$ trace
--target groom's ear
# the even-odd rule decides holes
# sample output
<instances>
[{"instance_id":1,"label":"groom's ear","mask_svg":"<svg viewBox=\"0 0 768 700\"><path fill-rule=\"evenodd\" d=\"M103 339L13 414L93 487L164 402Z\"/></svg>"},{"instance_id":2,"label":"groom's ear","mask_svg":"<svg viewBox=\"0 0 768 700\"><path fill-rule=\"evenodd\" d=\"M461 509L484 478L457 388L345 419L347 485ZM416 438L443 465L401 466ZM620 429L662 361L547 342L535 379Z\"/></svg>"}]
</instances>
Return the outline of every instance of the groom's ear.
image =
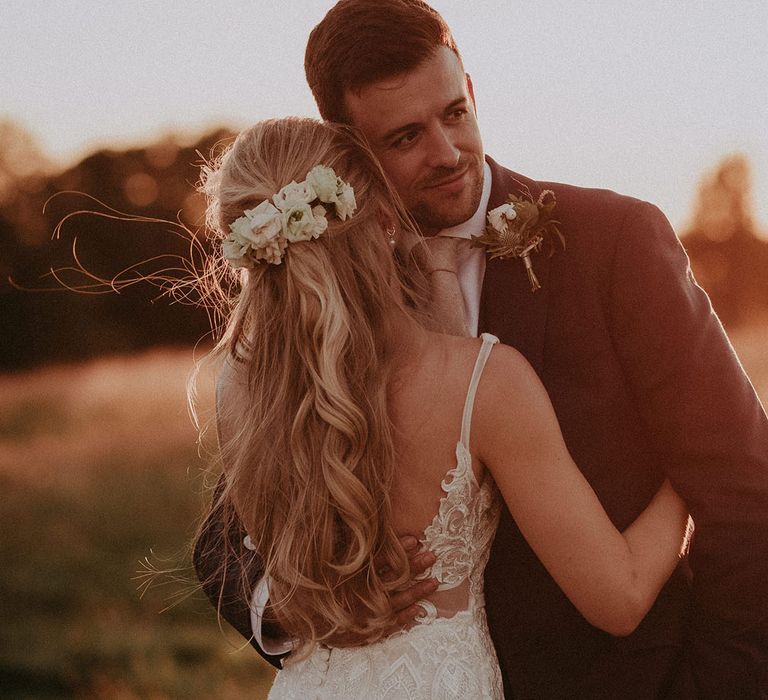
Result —
<instances>
[{"instance_id":1,"label":"groom's ear","mask_svg":"<svg viewBox=\"0 0 768 700\"><path fill-rule=\"evenodd\" d=\"M473 85L471 77L468 73L465 73L466 80L468 92L472 101L475 113L475 116L477 116L477 107L475 98Z\"/></svg>"}]
</instances>

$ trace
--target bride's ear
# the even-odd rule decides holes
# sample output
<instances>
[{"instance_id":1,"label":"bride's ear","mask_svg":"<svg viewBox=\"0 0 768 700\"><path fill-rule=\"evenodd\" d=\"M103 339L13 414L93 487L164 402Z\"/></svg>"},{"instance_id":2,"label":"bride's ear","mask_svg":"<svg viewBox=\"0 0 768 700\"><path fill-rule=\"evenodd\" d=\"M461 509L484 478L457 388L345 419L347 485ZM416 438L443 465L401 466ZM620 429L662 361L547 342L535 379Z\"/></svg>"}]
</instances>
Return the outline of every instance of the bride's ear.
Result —
<instances>
[{"instance_id":1,"label":"bride's ear","mask_svg":"<svg viewBox=\"0 0 768 700\"><path fill-rule=\"evenodd\" d=\"M395 226L395 222L390 212L380 206L378 208L378 220L383 229L387 229Z\"/></svg>"},{"instance_id":2,"label":"bride's ear","mask_svg":"<svg viewBox=\"0 0 768 700\"><path fill-rule=\"evenodd\" d=\"M385 232L391 246L394 248L397 240L400 227L390 214L382 209L380 208L378 218L381 227Z\"/></svg>"},{"instance_id":3,"label":"bride's ear","mask_svg":"<svg viewBox=\"0 0 768 700\"><path fill-rule=\"evenodd\" d=\"M420 232L402 221L384 209L380 209L378 218L381 226L393 251L397 250L403 258L407 257L414 246L423 240Z\"/></svg>"}]
</instances>

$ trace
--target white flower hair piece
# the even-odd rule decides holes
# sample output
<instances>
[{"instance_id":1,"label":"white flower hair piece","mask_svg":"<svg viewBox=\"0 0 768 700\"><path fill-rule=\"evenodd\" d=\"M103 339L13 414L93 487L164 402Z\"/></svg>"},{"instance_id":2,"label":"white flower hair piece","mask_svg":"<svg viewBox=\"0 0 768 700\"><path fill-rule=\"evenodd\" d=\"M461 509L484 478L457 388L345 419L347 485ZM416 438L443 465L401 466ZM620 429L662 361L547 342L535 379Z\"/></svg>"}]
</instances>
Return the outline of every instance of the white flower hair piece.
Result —
<instances>
[{"instance_id":1,"label":"white flower hair piece","mask_svg":"<svg viewBox=\"0 0 768 700\"><path fill-rule=\"evenodd\" d=\"M230 234L221 242L222 254L233 268L249 268L259 263L280 264L289 244L312 240L321 236L328 227L327 214L332 213L343 222L352 215L357 207L352 186L340 179L332 168L319 164L312 168L302 183L290 182L272 197L272 202L264 200L256 208L245 210L243 215L230 224Z\"/></svg>"}]
</instances>

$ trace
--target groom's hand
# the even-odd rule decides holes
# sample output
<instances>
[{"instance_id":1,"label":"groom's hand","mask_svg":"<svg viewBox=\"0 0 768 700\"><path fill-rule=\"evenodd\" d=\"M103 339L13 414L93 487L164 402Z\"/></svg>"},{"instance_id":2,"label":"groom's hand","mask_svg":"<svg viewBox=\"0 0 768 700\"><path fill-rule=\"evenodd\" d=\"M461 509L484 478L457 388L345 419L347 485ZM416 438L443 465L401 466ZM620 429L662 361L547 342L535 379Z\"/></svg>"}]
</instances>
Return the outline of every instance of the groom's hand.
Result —
<instances>
[{"instance_id":1,"label":"groom's hand","mask_svg":"<svg viewBox=\"0 0 768 700\"><path fill-rule=\"evenodd\" d=\"M434 564L436 559L434 553L427 551L418 551L418 540L412 536L402 536L400 541L408 556L410 583L408 587L393 594L390 598L392 613L392 623L388 633L395 633L409 625L420 615L424 613L424 609L414 604L432 593L439 587L436 579L430 578L415 582L415 577L423 573ZM366 641L347 634L341 634L325 641L332 647L348 647L360 644ZM375 564L379 573L385 580L389 575L382 561Z\"/></svg>"},{"instance_id":2,"label":"groom's hand","mask_svg":"<svg viewBox=\"0 0 768 700\"><path fill-rule=\"evenodd\" d=\"M390 599L393 616L393 632L399 630L413 622L419 614L423 614L423 609L415 603L433 593L438 587L437 579L431 578L418 581L413 580L436 562L436 556L431 551L418 551L418 540L412 536L402 536L400 541L408 556L411 583L408 587L393 594ZM388 575L384 571L384 578Z\"/></svg>"}]
</instances>

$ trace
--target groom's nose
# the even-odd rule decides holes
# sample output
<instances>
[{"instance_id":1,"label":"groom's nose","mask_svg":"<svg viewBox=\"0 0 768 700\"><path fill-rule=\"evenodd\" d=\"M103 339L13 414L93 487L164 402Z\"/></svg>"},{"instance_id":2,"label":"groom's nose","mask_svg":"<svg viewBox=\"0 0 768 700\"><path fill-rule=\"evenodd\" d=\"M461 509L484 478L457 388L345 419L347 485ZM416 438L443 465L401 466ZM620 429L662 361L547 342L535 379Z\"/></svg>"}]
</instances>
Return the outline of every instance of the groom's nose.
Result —
<instances>
[{"instance_id":1,"label":"groom's nose","mask_svg":"<svg viewBox=\"0 0 768 700\"><path fill-rule=\"evenodd\" d=\"M454 142L454 136L448 128L441 124L433 128L430 132L427 141L427 163L432 168L454 168L458 163L461 151Z\"/></svg>"}]
</instances>

